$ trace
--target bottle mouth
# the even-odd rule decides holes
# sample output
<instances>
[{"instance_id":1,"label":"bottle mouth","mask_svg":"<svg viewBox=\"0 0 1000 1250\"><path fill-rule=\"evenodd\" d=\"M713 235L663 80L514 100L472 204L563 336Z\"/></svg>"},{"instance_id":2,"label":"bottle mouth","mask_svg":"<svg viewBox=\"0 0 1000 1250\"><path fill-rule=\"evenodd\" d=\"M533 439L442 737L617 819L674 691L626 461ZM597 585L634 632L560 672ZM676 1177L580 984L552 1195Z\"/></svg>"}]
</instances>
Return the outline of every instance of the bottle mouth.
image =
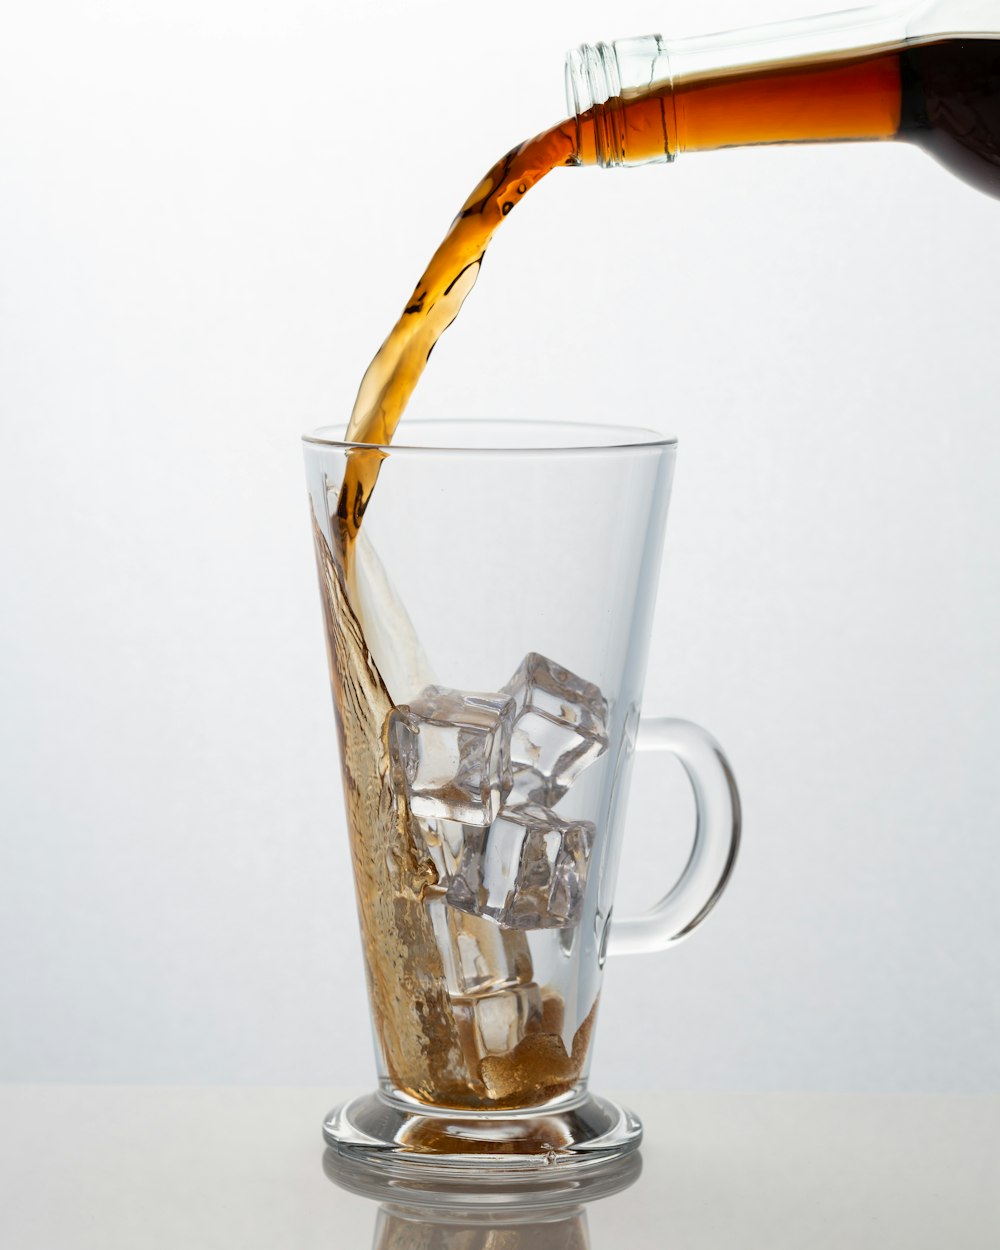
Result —
<instances>
[{"instance_id":1,"label":"bottle mouth","mask_svg":"<svg viewBox=\"0 0 1000 1250\"><path fill-rule=\"evenodd\" d=\"M565 72L567 108L577 122L577 151L583 148L583 138L580 132L580 119L589 114L593 121L596 162L602 168L612 168L625 164L624 138L619 123L622 84L614 44L601 42L596 44L584 44L567 52Z\"/></svg>"},{"instance_id":2,"label":"bottle mouth","mask_svg":"<svg viewBox=\"0 0 1000 1250\"><path fill-rule=\"evenodd\" d=\"M595 44L584 44L568 51L566 61L566 79L567 101L569 109L577 115L588 111L598 104L605 104L610 98L619 96L621 92L621 78L613 44L602 42Z\"/></svg>"}]
</instances>

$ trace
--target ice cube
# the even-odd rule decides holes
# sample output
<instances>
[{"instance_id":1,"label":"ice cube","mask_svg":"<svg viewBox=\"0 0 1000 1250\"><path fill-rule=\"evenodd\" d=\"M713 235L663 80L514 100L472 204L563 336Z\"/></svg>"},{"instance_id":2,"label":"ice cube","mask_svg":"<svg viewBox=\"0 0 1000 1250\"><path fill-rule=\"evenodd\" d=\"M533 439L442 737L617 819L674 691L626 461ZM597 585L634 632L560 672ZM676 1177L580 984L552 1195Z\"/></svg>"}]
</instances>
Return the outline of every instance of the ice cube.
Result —
<instances>
[{"instance_id":1,"label":"ice cube","mask_svg":"<svg viewBox=\"0 0 1000 1250\"><path fill-rule=\"evenodd\" d=\"M512 780L518 801L554 806L565 794L579 774L607 750L607 703L596 685L586 681L537 653L529 653L504 689L515 702L514 725L511 744Z\"/></svg>"},{"instance_id":2,"label":"ice cube","mask_svg":"<svg viewBox=\"0 0 1000 1250\"><path fill-rule=\"evenodd\" d=\"M530 1030L539 1030L542 1024L542 1006L541 993L537 985L530 984L499 990L486 995L452 999L452 1006L460 1040L466 1055L480 1059L492 1054L505 1054L513 1050Z\"/></svg>"},{"instance_id":3,"label":"ice cube","mask_svg":"<svg viewBox=\"0 0 1000 1250\"><path fill-rule=\"evenodd\" d=\"M458 911L447 904L442 893L434 893L426 900L426 905L442 960L448 992L455 998L476 995L531 982L533 975L532 961L527 938L524 933L503 930L492 920Z\"/></svg>"},{"instance_id":4,"label":"ice cube","mask_svg":"<svg viewBox=\"0 0 1000 1250\"><path fill-rule=\"evenodd\" d=\"M579 921L595 829L589 822L566 822L549 809L535 803L504 808L492 825L479 838L466 840L460 863L446 894L449 903L458 910L487 917L507 929L539 929L572 927Z\"/></svg>"},{"instance_id":5,"label":"ice cube","mask_svg":"<svg viewBox=\"0 0 1000 1250\"><path fill-rule=\"evenodd\" d=\"M509 748L514 702L507 694L476 694L431 685L409 704L394 709L389 718L388 739L396 782L406 787L411 811L416 817L448 820L481 827L488 826L497 814L512 785Z\"/></svg>"},{"instance_id":6,"label":"ice cube","mask_svg":"<svg viewBox=\"0 0 1000 1250\"><path fill-rule=\"evenodd\" d=\"M432 818L414 821L424 851L434 864L440 885L446 886L451 882L459 864L466 835L466 826L456 821ZM470 838L480 834L482 830L473 826L467 831Z\"/></svg>"}]
</instances>

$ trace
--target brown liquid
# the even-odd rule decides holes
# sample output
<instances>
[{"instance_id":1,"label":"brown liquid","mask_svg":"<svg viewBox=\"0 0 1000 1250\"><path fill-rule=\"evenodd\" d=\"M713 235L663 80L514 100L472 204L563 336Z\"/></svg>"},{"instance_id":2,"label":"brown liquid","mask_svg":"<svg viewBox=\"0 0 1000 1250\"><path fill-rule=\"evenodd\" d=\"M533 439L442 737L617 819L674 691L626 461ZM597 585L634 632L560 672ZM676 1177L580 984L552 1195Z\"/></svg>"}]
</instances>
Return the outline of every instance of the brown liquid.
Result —
<instances>
[{"instance_id":1,"label":"brown liquid","mask_svg":"<svg viewBox=\"0 0 1000 1250\"><path fill-rule=\"evenodd\" d=\"M584 1068L597 1006L596 1001L567 1044L563 1039L564 1003L554 992L542 991L540 1016L532 1021L517 1044L505 1053L480 1056L472 1029L464 1022L448 992L442 959L426 906L438 878L433 864L421 855L422 838L414 826L404 790L393 785L385 735L393 702L366 645L362 626L349 601L343 567L314 522L314 535L338 731L353 870L374 1031L392 1087L437 1106L496 1109L540 1104L573 1090ZM523 932L506 935L523 946L525 966L518 970L524 982L532 979L531 955ZM541 1154L552 1148L552 1126L539 1120L537 1148ZM432 1149L430 1140L409 1142L414 1149ZM520 1141L520 1149L534 1149L529 1141Z\"/></svg>"},{"instance_id":2,"label":"brown liquid","mask_svg":"<svg viewBox=\"0 0 1000 1250\"><path fill-rule=\"evenodd\" d=\"M692 80L672 90L655 90L616 101L625 157L635 161L677 152L702 151L740 145L826 141L904 139L917 142L962 177L995 195L1000 195L1000 41L955 39L892 51ZM390 443L407 402L441 333L450 325L475 282L486 249L497 227L536 183L558 165L595 164L605 115L601 109L566 121L515 148L497 163L470 195L418 283L402 315L364 375L347 432L350 441L382 445ZM353 454L336 511L345 561L375 484L382 455L376 451Z\"/></svg>"}]
</instances>

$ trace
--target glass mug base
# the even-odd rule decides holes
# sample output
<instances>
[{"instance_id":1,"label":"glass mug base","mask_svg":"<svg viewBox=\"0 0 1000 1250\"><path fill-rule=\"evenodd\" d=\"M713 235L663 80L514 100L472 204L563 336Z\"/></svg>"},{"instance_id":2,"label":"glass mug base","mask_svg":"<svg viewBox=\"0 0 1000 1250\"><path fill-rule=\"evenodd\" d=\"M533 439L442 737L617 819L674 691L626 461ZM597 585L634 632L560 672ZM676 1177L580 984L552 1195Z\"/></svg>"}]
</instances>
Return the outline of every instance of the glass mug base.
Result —
<instances>
[{"instance_id":1,"label":"glass mug base","mask_svg":"<svg viewBox=\"0 0 1000 1250\"><path fill-rule=\"evenodd\" d=\"M494 1112L479 1112L430 1106L396 1094L378 1091L354 1099L333 1110L322 1125L326 1143L340 1153L387 1174L432 1173L435 1179L473 1179L483 1185L490 1176L501 1182L512 1175L538 1174L540 1178L596 1170L619 1160L638 1149L642 1136L642 1124L630 1110L583 1090L534 1107Z\"/></svg>"}]
</instances>

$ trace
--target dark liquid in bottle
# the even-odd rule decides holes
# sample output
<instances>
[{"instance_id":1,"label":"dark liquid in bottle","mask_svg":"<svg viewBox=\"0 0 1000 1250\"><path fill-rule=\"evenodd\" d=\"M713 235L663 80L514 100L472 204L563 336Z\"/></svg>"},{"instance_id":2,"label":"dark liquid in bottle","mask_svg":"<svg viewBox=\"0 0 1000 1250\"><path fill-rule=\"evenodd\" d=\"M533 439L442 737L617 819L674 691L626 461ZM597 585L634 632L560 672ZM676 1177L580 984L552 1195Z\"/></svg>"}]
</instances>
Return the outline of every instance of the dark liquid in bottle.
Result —
<instances>
[{"instance_id":1,"label":"dark liquid in bottle","mask_svg":"<svg viewBox=\"0 0 1000 1250\"><path fill-rule=\"evenodd\" d=\"M993 196L1000 196L1000 40L970 39L933 43L914 47L901 54L902 105L899 137L917 142L962 179Z\"/></svg>"},{"instance_id":2,"label":"dark liquid in bottle","mask_svg":"<svg viewBox=\"0 0 1000 1250\"><path fill-rule=\"evenodd\" d=\"M994 196L1000 196L1000 39L950 39L896 50L844 56L685 81L672 90L655 89L614 102L621 155L635 161L675 152L771 143L900 139L918 143L960 177ZM349 440L383 445L392 441L400 417L438 338L454 319L472 287L493 232L535 184L557 165L594 164L609 132L606 114L598 110L566 121L512 150L493 167L467 200L408 301L405 310L364 376L348 430ZM372 491L383 455L377 451L353 453L337 508L338 532L345 563Z\"/></svg>"}]
</instances>

